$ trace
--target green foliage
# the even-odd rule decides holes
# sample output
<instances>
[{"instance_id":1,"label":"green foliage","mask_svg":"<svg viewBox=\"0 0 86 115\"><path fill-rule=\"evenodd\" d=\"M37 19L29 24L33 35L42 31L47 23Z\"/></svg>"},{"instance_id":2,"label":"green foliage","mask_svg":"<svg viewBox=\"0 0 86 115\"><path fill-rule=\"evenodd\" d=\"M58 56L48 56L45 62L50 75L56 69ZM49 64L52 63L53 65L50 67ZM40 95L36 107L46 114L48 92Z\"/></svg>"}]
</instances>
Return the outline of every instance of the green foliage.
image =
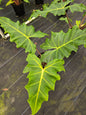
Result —
<instances>
[{"instance_id":1,"label":"green foliage","mask_svg":"<svg viewBox=\"0 0 86 115\"><path fill-rule=\"evenodd\" d=\"M65 15L65 11L70 7L66 7L70 2L70 0L69 0L65 2L60 2L58 3L59 0L56 0L52 1L52 3L50 5L46 4L43 5L43 11L38 10L34 11L33 12L30 18L34 17L43 16L41 17L45 17L49 14L47 13L52 13L56 16L57 15L61 16L59 15Z\"/></svg>"},{"instance_id":2,"label":"green foliage","mask_svg":"<svg viewBox=\"0 0 86 115\"><path fill-rule=\"evenodd\" d=\"M13 0L9 0L6 4L6 6L10 5L11 4L15 2Z\"/></svg>"},{"instance_id":3,"label":"green foliage","mask_svg":"<svg viewBox=\"0 0 86 115\"><path fill-rule=\"evenodd\" d=\"M24 73L29 72L29 75L26 77L29 78L29 82L28 83L25 87L28 92L29 97L28 102L30 105L32 111L32 115L35 115L41 107L41 105L43 102L44 101L48 101L48 93L50 90L54 90L56 80L60 80L60 77L58 73L57 75L57 72L64 71L64 65L63 67L64 62L63 60L59 60L57 59L50 62L43 68L41 64L41 62L39 58L32 54L30 54L26 57L28 58L26 59L28 63L24 70Z\"/></svg>"},{"instance_id":4,"label":"green foliage","mask_svg":"<svg viewBox=\"0 0 86 115\"><path fill-rule=\"evenodd\" d=\"M0 0L0 5L2 1L3 0ZM0 7L0 10L4 9Z\"/></svg>"},{"instance_id":5,"label":"green foliage","mask_svg":"<svg viewBox=\"0 0 86 115\"><path fill-rule=\"evenodd\" d=\"M85 9L86 11L86 6L83 4L72 4L74 5L70 5L69 8L72 13L76 12L74 11L83 12Z\"/></svg>"},{"instance_id":6,"label":"green foliage","mask_svg":"<svg viewBox=\"0 0 86 115\"><path fill-rule=\"evenodd\" d=\"M9 19L5 17L0 17L0 21L1 25L5 30L7 32L10 34L10 40L11 42L15 42L17 46L17 48L21 47L25 49L25 52L28 52L35 53L36 49L36 45L29 39L31 38L38 37L39 38L43 37L48 34L44 33L43 33L40 31L35 32L34 28L31 24L31 26L27 26L27 25L23 23L21 26L19 22L20 21L14 22Z\"/></svg>"},{"instance_id":7,"label":"green foliage","mask_svg":"<svg viewBox=\"0 0 86 115\"><path fill-rule=\"evenodd\" d=\"M0 7L0 10L4 9Z\"/></svg>"},{"instance_id":8,"label":"green foliage","mask_svg":"<svg viewBox=\"0 0 86 115\"><path fill-rule=\"evenodd\" d=\"M29 3L29 0L24 0L24 2Z\"/></svg>"},{"instance_id":9,"label":"green foliage","mask_svg":"<svg viewBox=\"0 0 86 115\"><path fill-rule=\"evenodd\" d=\"M0 0L0 5L2 1L3 0Z\"/></svg>"},{"instance_id":10,"label":"green foliage","mask_svg":"<svg viewBox=\"0 0 86 115\"><path fill-rule=\"evenodd\" d=\"M82 11L86 10L86 6L82 4L77 4L69 5L69 6L67 5L71 2L74 2L69 0L68 0L64 2L57 2L60 0L54 0L50 5L44 4L43 7L43 11L37 10L33 11L33 12L29 19L33 17L37 17L40 16L45 17L49 14L47 13L51 13L56 16L56 15L61 16L61 15L65 15L66 10L69 9L70 9L70 10L72 13L76 11L80 12L84 12Z\"/></svg>"},{"instance_id":11,"label":"green foliage","mask_svg":"<svg viewBox=\"0 0 86 115\"><path fill-rule=\"evenodd\" d=\"M76 24L79 28L79 26L81 22L80 20L76 20Z\"/></svg>"},{"instance_id":12,"label":"green foliage","mask_svg":"<svg viewBox=\"0 0 86 115\"><path fill-rule=\"evenodd\" d=\"M52 32L51 35L51 39L49 39L47 38L45 42L45 44L44 42L41 46L42 49L47 50L49 51L47 51L43 54L41 58L42 62L48 62L54 59L63 59L65 57L69 57L69 56L71 52L71 51L75 51L76 52L78 48L79 45L86 44L86 29L82 30L81 30L76 26L75 26L71 29L69 29L67 33L62 32L64 31L56 32Z\"/></svg>"},{"instance_id":13,"label":"green foliage","mask_svg":"<svg viewBox=\"0 0 86 115\"><path fill-rule=\"evenodd\" d=\"M30 72L29 73L27 77L29 80L28 84L25 87L28 93L29 97L28 102L30 105L32 111L32 115L34 115L38 112L41 107L41 105L44 101L48 101L48 93L50 90L54 90L56 80L60 80L60 75L56 72L64 71L64 67L63 65L64 63L63 58L65 57L69 57L72 51L77 51L79 45L84 45L86 48L86 29L82 30L79 29L80 21L76 21L76 24L78 24L71 29L69 29L67 33L62 32L64 31L56 32L52 32L51 35L51 39L46 39L45 44L44 42L41 46L42 49L47 50L41 57L41 59L40 59L34 54L36 51L36 45L32 42L30 38L34 39L32 38L36 37L39 38L43 37L48 34L39 31L35 32L35 30L33 26L26 26L23 22L23 24L18 23L20 22L14 22L9 19L5 17L0 17L0 22L1 26L5 29L6 33L7 31L10 35L10 41L16 43L17 48L21 47L25 49L25 52L29 52L29 53L26 60L28 63L24 70L24 73ZM86 6L82 4L75 4L68 6L68 5L70 2L70 0L68 0L65 2L63 2L59 0L53 0L53 2L49 5L44 4L43 7L43 11L37 10L33 12L29 19L33 20L32 17L36 17L34 19L39 16L41 15L41 16L45 17L50 13L54 14L55 16L58 15L60 16L65 14L65 13L68 8L72 13L76 11L83 12L85 9L86 11ZM47 64L44 68L42 64L41 63L43 62L47 62ZM61 20L65 20L67 23L67 18L63 19L62 17ZM28 2L28 0L23 0L26 2Z\"/></svg>"},{"instance_id":14,"label":"green foliage","mask_svg":"<svg viewBox=\"0 0 86 115\"><path fill-rule=\"evenodd\" d=\"M68 17L61 17L60 20L63 21L64 21L68 24L69 24L67 18ZM71 21L72 23L72 21L69 17L69 21Z\"/></svg>"}]
</instances>

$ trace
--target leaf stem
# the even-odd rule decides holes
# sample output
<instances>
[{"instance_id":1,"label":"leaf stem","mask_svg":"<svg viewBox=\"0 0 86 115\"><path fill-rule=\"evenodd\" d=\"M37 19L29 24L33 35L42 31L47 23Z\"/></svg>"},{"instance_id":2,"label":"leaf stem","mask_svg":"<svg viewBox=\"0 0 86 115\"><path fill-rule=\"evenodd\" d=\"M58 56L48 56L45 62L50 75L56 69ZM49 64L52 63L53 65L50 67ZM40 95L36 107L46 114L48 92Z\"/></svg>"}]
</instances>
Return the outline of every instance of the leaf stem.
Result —
<instances>
[{"instance_id":1,"label":"leaf stem","mask_svg":"<svg viewBox=\"0 0 86 115\"><path fill-rule=\"evenodd\" d=\"M16 5L20 5L20 1L22 0L13 0Z\"/></svg>"},{"instance_id":2,"label":"leaf stem","mask_svg":"<svg viewBox=\"0 0 86 115\"><path fill-rule=\"evenodd\" d=\"M86 15L85 15L82 20L79 26L80 29L81 27L81 26L83 23L86 17Z\"/></svg>"},{"instance_id":3,"label":"leaf stem","mask_svg":"<svg viewBox=\"0 0 86 115\"><path fill-rule=\"evenodd\" d=\"M69 28L72 28L73 27L71 23L67 14L67 13L66 11L66 16L69 24Z\"/></svg>"},{"instance_id":4,"label":"leaf stem","mask_svg":"<svg viewBox=\"0 0 86 115\"><path fill-rule=\"evenodd\" d=\"M41 55L40 51L36 48L37 53L40 55L41 58ZM37 42L35 42L35 45L37 45Z\"/></svg>"},{"instance_id":5,"label":"leaf stem","mask_svg":"<svg viewBox=\"0 0 86 115\"><path fill-rule=\"evenodd\" d=\"M36 48L37 53L40 55L41 58L41 54L40 51Z\"/></svg>"}]
</instances>

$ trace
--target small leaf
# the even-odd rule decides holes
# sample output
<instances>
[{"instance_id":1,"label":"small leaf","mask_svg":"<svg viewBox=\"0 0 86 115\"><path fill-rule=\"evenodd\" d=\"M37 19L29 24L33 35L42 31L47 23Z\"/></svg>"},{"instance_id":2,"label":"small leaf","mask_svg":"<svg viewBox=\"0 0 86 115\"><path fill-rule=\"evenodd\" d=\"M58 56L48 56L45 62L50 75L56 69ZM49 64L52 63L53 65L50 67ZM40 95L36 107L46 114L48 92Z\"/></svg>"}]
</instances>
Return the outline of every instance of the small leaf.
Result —
<instances>
[{"instance_id":1,"label":"small leaf","mask_svg":"<svg viewBox=\"0 0 86 115\"><path fill-rule=\"evenodd\" d=\"M24 0L24 2L29 3L30 3L29 0Z\"/></svg>"},{"instance_id":2,"label":"small leaf","mask_svg":"<svg viewBox=\"0 0 86 115\"><path fill-rule=\"evenodd\" d=\"M64 22L68 23L67 17L63 18L65 17L61 17L60 20L62 21L66 21Z\"/></svg>"},{"instance_id":3,"label":"small leaf","mask_svg":"<svg viewBox=\"0 0 86 115\"><path fill-rule=\"evenodd\" d=\"M15 2L13 0L9 0L6 4L6 6L10 5L11 4Z\"/></svg>"},{"instance_id":4,"label":"small leaf","mask_svg":"<svg viewBox=\"0 0 86 115\"><path fill-rule=\"evenodd\" d=\"M79 28L79 26L81 22L80 20L76 20L76 24Z\"/></svg>"},{"instance_id":5,"label":"small leaf","mask_svg":"<svg viewBox=\"0 0 86 115\"><path fill-rule=\"evenodd\" d=\"M65 21L67 24L68 22L67 17L61 17L60 20ZM69 19L71 22L73 21L69 18Z\"/></svg>"},{"instance_id":6,"label":"small leaf","mask_svg":"<svg viewBox=\"0 0 86 115\"><path fill-rule=\"evenodd\" d=\"M40 59L33 54L29 54L27 57L27 59L26 59L28 63L24 70L24 74L25 72L29 72L29 75L27 77L29 80L28 84L25 87L28 93L29 97L28 102L30 105L32 111L32 115L34 115L38 112L41 107L41 106L44 101L48 101L48 93L50 90L54 90L55 86L55 84L56 80L60 80L60 75L56 73L58 72L63 71L64 71L64 65L63 67L64 62L63 60L59 60L57 59L50 62L43 68L41 64L41 63Z\"/></svg>"},{"instance_id":7,"label":"small leaf","mask_svg":"<svg viewBox=\"0 0 86 115\"><path fill-rule=\"evenodd\" d=\"M4 9L0 7L0 10Z\"/></svg>"}]
</instances>

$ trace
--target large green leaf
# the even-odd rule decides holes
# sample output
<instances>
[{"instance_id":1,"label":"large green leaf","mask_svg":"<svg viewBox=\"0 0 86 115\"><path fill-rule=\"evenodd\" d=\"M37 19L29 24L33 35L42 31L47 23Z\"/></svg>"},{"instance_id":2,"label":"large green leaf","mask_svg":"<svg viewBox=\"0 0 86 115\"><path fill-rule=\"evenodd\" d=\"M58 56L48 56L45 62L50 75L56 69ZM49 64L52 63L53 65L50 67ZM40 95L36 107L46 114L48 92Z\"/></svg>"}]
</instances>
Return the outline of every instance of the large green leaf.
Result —
<instances>
[{"instance_id":1,"label":"large green leaf","mask_svg":"<svg viewBox=\"0 0 86 115\"><path fill-rule=\"evenodd\" d=\"M43 68L41 64L41 63L40 59L33 54L30 54L28 55L26 61L27 59L28 63L24 70L24 74L25 73L29 72L28 76L26 77L29 78L29 82L28 83L25 87L28 92L29 97L28 102L30 105L32 111L32 115L35 115L41 107L41 105L43 102L44 101L48 101L48 93L50 90L54 90L56 80L60 80L60 75L56 73L58 72L61 71L64 71L64 65L63 67L64 62L63 60L59 60L57 59L50 62Z\"/></svg>"},{"instance_id":2,"label":"large green leaf","mask_svg":"<svg viewBox=\"0 0 86 115\"><path fill-rule=\"evenodd\" d=\"M0 17L0 22L1 26L5 29L6 33L7 31L10 35L10 40L11 42L15 42L17 44L17 48L21 47L25 48L25 52L30 52L35 53L36 49L36 45L29 39L35 37L36 37L40 38L45 36L46 35L48 34L44 33L43 33L40 31L35 32L34 28L31 24L31 26L28 26L25 24L24 23L20 25L19 21L15 22L14 22L9 19L5 17Z\"/></svg>"},{"instance_id":3,"label":"large green leaf","mask_svg":"<svg viewBox=\"0 0 86 115\"><path fill-rule=\"evenodd\" d=\"M45 44L44 42L41 46L42 49L47 50L41 57L42 62L48 62L54 59L63 59L65 57L69 57L69 56L72 50L73 51L77 51L79 45L86 44L86 29L82 30L81 30L76 26L75 26L71 29L69 29L67 33L62 32L64 31L56 32L52 32L51 35L51 39L49 39L47 38L45 42Z\"/></svg>"},{"instance_id":4,"label":"large green leaf","mask_svg":"<svg viewBox=\"0 0 86 115\"><path fill-rule=\"evenodd\" d=\"M70 9L70 10L72 13L76 11L80 12L84 12L82 11L86 10L86 6L82 4L73 4L68 6L69 3L74 1L72 0L68 0L64 2L57 2L60 0L56 0L52 1L53 2L49 5L45 4L43 6L43 11L37 10L33 11L32 16L31 14L30 18L34 17L43 16L41 17L46 17L48 13L51 13L56 16L56 15L61 16L61 15L65 15L66 10L69 9Z\"/></svg>"}]
</instances>

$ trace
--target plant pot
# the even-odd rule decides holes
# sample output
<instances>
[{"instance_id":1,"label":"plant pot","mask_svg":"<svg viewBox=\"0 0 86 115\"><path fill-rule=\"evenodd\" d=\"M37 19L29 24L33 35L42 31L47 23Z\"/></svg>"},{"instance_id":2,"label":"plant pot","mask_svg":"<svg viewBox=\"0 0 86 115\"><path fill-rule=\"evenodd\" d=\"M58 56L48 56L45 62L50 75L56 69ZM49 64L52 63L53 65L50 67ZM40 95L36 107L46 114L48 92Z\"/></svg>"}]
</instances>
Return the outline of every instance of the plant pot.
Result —
<instances>
[{"instance_id":1,"label":"plant pot","mask_svg":"<svg viewBox=\"0 0 86 115\"><path fill-rule=\"evenodd\" d=\"M0 38L5 38L4 31L4 30L0 25Z\"/></svg>"},{"instance_id":2,"label":"plant pot","mask_svg":"<svg viewBox=\"0 0 86 115\"><path fill-rule=\"evenodd\" d=\"M12 6L15 12L16 16L18 16L19 17L24 15L25 14L24 5L22 2L20 5L18 5L12 4Z\"/></svg>"},{"instance_id":3,"label":"plant pot","mask_svg":"<svg viewBox=\"0 0 86 115\"><path fill-rule=\"evenodd\" d=\"M0 28L4 34L4 30L0 25Z\"/></svg>"},{"instance_id":4,"label":"plant pot","mask_svg":"<svg viewBox=\"0 0 86 115\"><path fill-rule=\"evenodd\" d=\"M44 0L35 0L35 4L37 5L42 4L44 4Z\"/></svg>"}]
</instances>

